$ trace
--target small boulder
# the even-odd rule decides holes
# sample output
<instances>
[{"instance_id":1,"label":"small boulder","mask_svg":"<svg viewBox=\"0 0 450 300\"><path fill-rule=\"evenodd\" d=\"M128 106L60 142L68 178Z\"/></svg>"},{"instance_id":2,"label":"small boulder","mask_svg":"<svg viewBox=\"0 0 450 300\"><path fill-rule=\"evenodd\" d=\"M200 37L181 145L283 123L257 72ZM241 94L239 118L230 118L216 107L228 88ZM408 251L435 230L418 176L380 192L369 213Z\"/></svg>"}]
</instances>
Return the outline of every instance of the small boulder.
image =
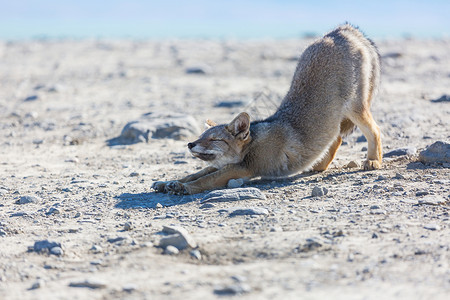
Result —
<instances>
[{"instance_id":1,"label":"small boulder","mask_svg":"<svg viewBox=\"0 0 450 300\"><path fill-rule=\"evenodd\" d=\"M430 145L424 150L420 152L419 156L419 160L423 163L450 163L450 143L442 141L438 141Z\"/></svg>"},{"instance_id":2,"label":"small boulder","mask_svg":"<svg viewBox=\"0 0 450 300\"><path fill-rule=\"evenodd\" d=\"M253 187L247 188L239 188L229 189L217 190L210 192L202 199L201 199L200 203L211 202L222 202L231 201L246 200L253 199L266 200L266 196L258 189Z\"/></svg>"},{"instance_id":3,"label":"small boulder","mask_svg":"<svg viewBox=\"0 0 450 300\"><path fill-rule=\"evenodd\" d=\"M128 144L133 144L141 142L149 142L150 139L168 138L177 140L181 140L191 136L197 136L200 132L195 119L191 116L179 113L147 113L142 116L138 120L130 122L124 127L119 137L108 140L109 146Z\"/></svg>"}]
</instances>

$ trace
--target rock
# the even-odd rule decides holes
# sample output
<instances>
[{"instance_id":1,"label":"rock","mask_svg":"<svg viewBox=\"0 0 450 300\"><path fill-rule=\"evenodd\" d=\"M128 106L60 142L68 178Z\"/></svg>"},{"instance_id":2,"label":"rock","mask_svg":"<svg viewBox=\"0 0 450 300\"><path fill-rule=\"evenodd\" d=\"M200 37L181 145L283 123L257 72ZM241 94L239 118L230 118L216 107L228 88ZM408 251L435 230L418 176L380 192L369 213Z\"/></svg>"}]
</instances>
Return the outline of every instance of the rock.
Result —
<instances>
[{"instance_id":1,"label":"rock","mask_svg":"<svg viewBox=\"0 0 450 300\"><path fill-rule=\"evenodd\" d=\"M238 178L240 179L230 179L228 182L227 187L230 188L237 188L243 185L244 181L242 178Z\"/></svg>"},{"instance_id":2,"label":"rock","mask_svg":"<svg viewBox=\"0 0 450 300\"><path fill-rule=\"evenodd\" d=\"M160 203L158 203L154 206L157 208L163 208L163 205Z\"/></svg>"},{"instance_id":3,"label":"rock","mask_svg":"<svg viewBox=\"0 0 450 300\"><path fill-rule=\"evenodd\" d=\"M364 142L368 141L367 140L365 136L363 135L359 136L358 136L356 140L357 143Z\"/></svg>"},{"instance_id":4,"label":"rock","mask_svg":"<svg viewBox=\"0 0 450 300\"><path fill-rule=\"evenodd\" d=\"M360 163L359 163L355 161L350 161L346 166L345 164L344 168L361 168L361 167Z\"/></svg>"},{"instance_id":5,"label":"rock","mask_svg":"<svg viewBox=\"0 0 450 300\"><path fill-rule=\"evenodd\" d=\"M159 244L160 247L165 248L170 245L175 247L180 250L186 249L187 247L193 248L197 248L197 243L193 238L187 231L187 230L179 226L164 226L162 232L170 235L161 238Z\"/></svg>"},{"instance_id":6,"label":"rock","mask_svg":"<svg viewBox=\"0 0 450 300\"><path fill-rule=\"evenodd\" d=\"M99 253L103 252L103 248L101 246L97 245L93 245L90 250L94 252L95 253Z\"/></svg>"},{"instance_id":7,"label":"rock","mask_svg":"<svg viewBox=\"0 0 450 300\"><path fill-rule=\"evenodd\" d=\"M245 102L240 100L236 100L234 101L221 101L216 103L215 106L215 107L219 107L230 108L243 106L245 103Z\"/></svg>"},{"instance_id":8,"label":"rock","mask_svg":"<svg viewBox=\"0 0 450 300\"><path fill-rule=\"evenodd\" d=\"M251 288L249 285L241 283L237 283L237 284L228 285L224 286L219 286L214 289L214 293L217 295L224 296L229 296L238 295L251 292Z\"/></svg>"},{"instance_id":9,"label":"rock","mask_svg":"<svg viewBox=\"0 0 450 300\"><path fill-rule=\"evenodd\" d=\"M132 172L132 174L131 172L129 176L131 177L135 177L139 176L139 173L137 172Z\"/></svg>"},{"instance_id":10,"label":"rock","mask_svg":"<svg viewBox=\"0 0 450 300\"><path fill-rule=\"evenodd\" d=\"M192 66L185 69L185 73L188 74L201 74L203 75L212 73L212 70L210 66L206 65L199 65L197 66Z\"/></svg>"},{"instance_id":11,"label":"rock","mask_svg":"<svg viewBox=\"0 0 450 300\"><path fill-rule=\"evenodd\" d=\"M417 191L415 195L418 197L427 195L430 193L427 191Z\"/></svg>"},{"instance_id":12,"label":"rock","mask_svg":"<svg viewBox=\"0 0 450 300\"><path fill-rule=\"evenodd\" d=\"M266 200L266 197L259 189L252 187L248 188L240 188L230 189L216 190L209 193L202 199L201 199L200 203L211 202L218 202L233 201L253 199Z\"/></svg>"},{"instance_id":13,"label":"rock","mask_svg":"<svg viewBox=\"0 0 450 300\"><path fill-rule=\"evenodd\" d=\"M192 257L198 260L201 260L202 258L201 252L197 249L195 249L191 251L190 252L191 257Z\"/></svg>"},{"instance_id":14,"label":"rock","mask_svg":"<svg viewBox=\"0 0 450 300\"><path fill-rule=\"evenodd\" d=\"M390 157L406 155L415 155L417 151L418 150L414 147L402 147L404 148L400 148L392 150L386 153L384 153L383 157L387 158Z\"/></svg>"},{"instance_id":15,"label":"rock","mask_svg":"<svg viewBox=\"0 0 450 300\"><path fill-rule=\"evenodd\" d=\"M236 208L231 208L219 210L219 212L225 212L229 213L229 217L239 216L244 215L268 215L269 211L265 208L256 207L250 208L244 208L234 207Z\"/></svg>"},{"instance_id":16,"label":"rock","mask_svg":"<svg viewBox=\"0 0 450 300\"><path fill-rule=\"evenodd\" d=\"M215 205L211 203L206 203L202 205L198 208L202 209L206 209L215 207Z\"/></svg>"},{"instance_id":17,"label":"rock","mask_svg":"<svg viewBox=\"0 0 450 300\"><path fill-rule=\"evenodd\" d=\"M430 145L424 150L420 152L419 156L419 160L423 163L450 163L450 143L442 141L438 141Z\"/></svg>"},{"instance_id":18,"label":"rock","mask_svg":"<svg viewBox=\"0 0 450 300\"><path fill-rule=\"evenodd\" d=\"M428 230L437 231L435 230L440 230L441 228L438 224L432 223L424 225L424 228Z\"/></svg>"},{"instance_id":19,"label":"rock","mask_svg":"<svg viewBox=\"0 0 450 300\"><path fill-rule=\"evenodd\" d=\"M40 198L36 196L21 196L16 202L16 204L23 204L34 203L38 203L42 201L41 198Z\"/></svg>"},{"instance_id":20,"label":"rock","mask_svg":"<svg viewBox=\"0 0 450 300\"><path fill-rule=\"evenodd\" d=\"M388 179L386 176L380 175L377 177L377 181L382 181Z\"/></svg>"},{"instance_id":21,"label":"rock","mask_svg":"<svg viewBox=\"0 0 450 300\"><path fill-rule=\"evenodd\" d=\"M171 255L175 255L179 254L179 251L177 247L170 245L169 245L165 248L164 253L164 254Z\"/></svg>"},{"instance_id":22,"label":"rock","mask_svg":"<svg viewBox=\"0 0 450 300\"><path fill-rule=\"evenodd\" d=\"M324 187L315 186L312 191L311 196L314 197L318 197L326 195L328 193L328 189L327 189Z\"/></svg>"},{"instance_id":23,"label":"rock","mask_svg":"<svg viewBox=\"0 0 450 300\"><path fill-rule=\"evenodd\" d=\"M129 231L133 229L132 223L130 222L126 222L124 225L124 229L125 231Z\"/></svg>"},{"instance_id":24,"label":"rock","mask_svg":"<svg viewBox=\"0 0 450 300\"><path fill-rule=\"evenodd\" d=\"M53 215L60 214L60 212L57 208L53 207L51 207L46 213L46 215Z\"/></svg>"},{"instance_id":25,"label":"rock","mask_svg":"<svg viewBox=\"0 0 450 300\"><path fill-rule=\"evenodd\" d=\"M405 179L405 178L402 174L398 173L397 172L393 178L394 179Z\"/></svg>"},{"instance_id":26,"label":"rock","mask_svg":"<svg viewBox=\"0 0 450 300\"><path fill-rule=\"evenodd\" d=\"M320 239L316 238L307 238L305 243L299 246L294 250L299 253L306 252L308 252L316 250L322 247L323 246L323 242Z\"/></svg>"},{"instance_id":27,"label":"rock","mask_svg":"<svg viewBox=\"0 0 450 300\"><path fill-rule=\"evenodd\" d=\"M30 290L38 289L45 286L45 282L44 281L39 279L40 280L35 281L30 288Z\"/></svg>"},{"instance_id":28,"label":"rock","mask_svg":"<svg viewBox=\"0 0 450 300\"><path fill-rule=\"evenodd\" d=\"M54 247L50 249L50 253L54 255L61 256L63 253L63 251L61 247L55 246L57 247Z\"/></svg>"},{"instance_id":29,"label":"rock","mask_svg":"<svg viewBox=\"0 0 450 300\"><path fill-rule=\"evenodd\" d=\"M0 229L0 236L6 236L6 234L7 234L4 230Z\"/></svg>"},{"instance_id":30,"label":"rock","mask_svg":"<svg viewBox=\"0 0 450 300\"><path fill-rule=\"evenodd\" d=\"M418 199L418 204L431 205L442 205L449 201L446 200L446 199L441 196L435 196L429 195L431 196L426 196L419 200Z\"/></svg>"},{"instance_id":31,"label":"rock","mask_svg":"<svg viewBox=\"0 0 450 300\"><path fill-rule=\"evenodd\" d=\"M109 238L106 240L110 243L115 243L121 241L126 240L130 238L129 236L116 236L118 237Z\"/></svg>"},{"instance_id":32,"label":"rock","mask_svg":"<svg viewBox=\"0 0 450 300\"><path fill-rule=\"evenodd\" d=\"M435 103L444 102L450 102L450 95L445 94L440 97L441 98L431 100L431 102Z\"/></svg>"},{"instance_id":33,"label":"rock","mask_svg":"<svg viewBox=\"0 0 450 300\"><path fill-rule=\"evenodd\" d=\"M62 252L61 243L56 242L47 240L40 240L42 241L37 241L35 242L33 247L32 250L39 253L49 253L57 255L56 252L57 254L59 250L55 250L55 253L53 253L52 250L57 247L61 249Z\"/></svg>"},{"instance_id":34,"label":"rock","mask_svg":"<svg viewBox=\"0 0 450 300\"><path fill-rule=\"evenodd\" d=\"M129 284L127 284L122 287L122 290L125 292L131 293L132 292L136 290L137 290L137 286L135 284L131 283Z\"/></svg>"},{"instance_id":35,"label":"rock","mask_svg":"<svg viewBox=\"0 0 450 300\"><path fill-rule=\"evenodd\" d=\"M128 144L133 144L141 142L148 142L152 137L153 139L168 138L178 140L184 139L191 136L197 136L199 133L197 123L193 117L185 114L177 113L147 113L142 116L138 120L130 122L124 127L119 137L107 141L110 146Z\"/></svg>"},{"instance_id":36,"label":"rock","mask_svg":"<svg viewBox=\"0 0 450 300\"><path fill-rule=\"evenodd\" d=\"M36 95L31 95L27 97L22 101L24 101L26 102L38 100L40 98Z\"/></svg>"},{"instance_id":37,"label":"rock","mask_svg":"<svg viewBox=\"0 0 450 300\"><path fill-rule=\"evenodd\" d=\"M104 288L107 286L105 282L96 280L92 280L88 279L90 280L77 281L71 282L69 284L70 287L84 287L93 289L97 289Z\"/></svg>"}]
</instances>

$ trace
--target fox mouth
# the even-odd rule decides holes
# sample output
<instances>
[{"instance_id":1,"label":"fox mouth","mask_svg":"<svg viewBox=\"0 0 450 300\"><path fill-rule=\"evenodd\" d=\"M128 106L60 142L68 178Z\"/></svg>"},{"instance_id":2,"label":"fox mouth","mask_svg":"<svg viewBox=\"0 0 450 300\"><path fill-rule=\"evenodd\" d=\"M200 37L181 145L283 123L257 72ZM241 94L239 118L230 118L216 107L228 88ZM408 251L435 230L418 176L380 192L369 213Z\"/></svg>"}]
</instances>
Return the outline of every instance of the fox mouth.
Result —
<instances>
[{"instance_id":1,"label":"fox mouth","mask_svg":"<svg viewBox=\"0 0 450 300\"><path fill-rule=\"evenodd\" d=\"M201 159L205 161L210 161L215 159L216 155L214 154L203 153L191 152L194 156Z\"/></svg>"}]
</instances>

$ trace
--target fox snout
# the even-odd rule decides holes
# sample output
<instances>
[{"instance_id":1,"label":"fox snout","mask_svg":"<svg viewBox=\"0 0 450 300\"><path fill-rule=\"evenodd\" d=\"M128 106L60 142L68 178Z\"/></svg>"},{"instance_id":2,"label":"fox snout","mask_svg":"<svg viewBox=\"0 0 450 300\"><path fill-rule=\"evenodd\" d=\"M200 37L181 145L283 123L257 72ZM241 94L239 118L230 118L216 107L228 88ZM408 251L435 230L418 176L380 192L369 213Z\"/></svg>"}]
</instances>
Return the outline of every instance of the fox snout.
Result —
<instances>
[{"instance_id":1,"label":"fox snout","mask_svg":"<svg viewBox=\"0 0 450 300\"><path fill-rule=\"evenodd\" d=\"M187 144L187 145L189 149L191 149L195 147L196 145L196 143L194 142L190 143Z\"/></svg>"}]
</instances>

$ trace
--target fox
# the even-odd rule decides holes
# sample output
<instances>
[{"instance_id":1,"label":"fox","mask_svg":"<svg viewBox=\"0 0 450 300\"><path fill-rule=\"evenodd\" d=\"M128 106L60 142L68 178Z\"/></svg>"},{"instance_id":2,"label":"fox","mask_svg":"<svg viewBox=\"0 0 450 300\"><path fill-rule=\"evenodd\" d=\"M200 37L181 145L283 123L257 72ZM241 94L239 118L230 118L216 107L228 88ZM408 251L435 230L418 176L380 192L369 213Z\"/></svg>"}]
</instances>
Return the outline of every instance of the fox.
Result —
<instances>
[{"instance_id":1,"label":"fox","mask_svg":"<svg viewBox=\"0 0 450 300\"><path fill-rule=\"evenodd\" d=\"M380 55L374 42L365 36L356 26L347 23L336 28L308 46L300 57L289 89L275 113L264 120L251 121L248 113L242 111L230 123L219 125L208 119L206 123L208 127L197 140L186 144L192 155L206 162L209 166L202 170L178 180L153 182L152 187L155 191L179 195L200 193L209 190L226 187L230 179L242 179L247 180L257 177L282 177L305 171L325 171L331 163L344 138L358 126L368 141L367 158L363 165L363 170L372 170L382 168L382 147L379 128L374 120L370 110L372 101L379 88L380 80Z\"/></svg>"}]
</instances>

